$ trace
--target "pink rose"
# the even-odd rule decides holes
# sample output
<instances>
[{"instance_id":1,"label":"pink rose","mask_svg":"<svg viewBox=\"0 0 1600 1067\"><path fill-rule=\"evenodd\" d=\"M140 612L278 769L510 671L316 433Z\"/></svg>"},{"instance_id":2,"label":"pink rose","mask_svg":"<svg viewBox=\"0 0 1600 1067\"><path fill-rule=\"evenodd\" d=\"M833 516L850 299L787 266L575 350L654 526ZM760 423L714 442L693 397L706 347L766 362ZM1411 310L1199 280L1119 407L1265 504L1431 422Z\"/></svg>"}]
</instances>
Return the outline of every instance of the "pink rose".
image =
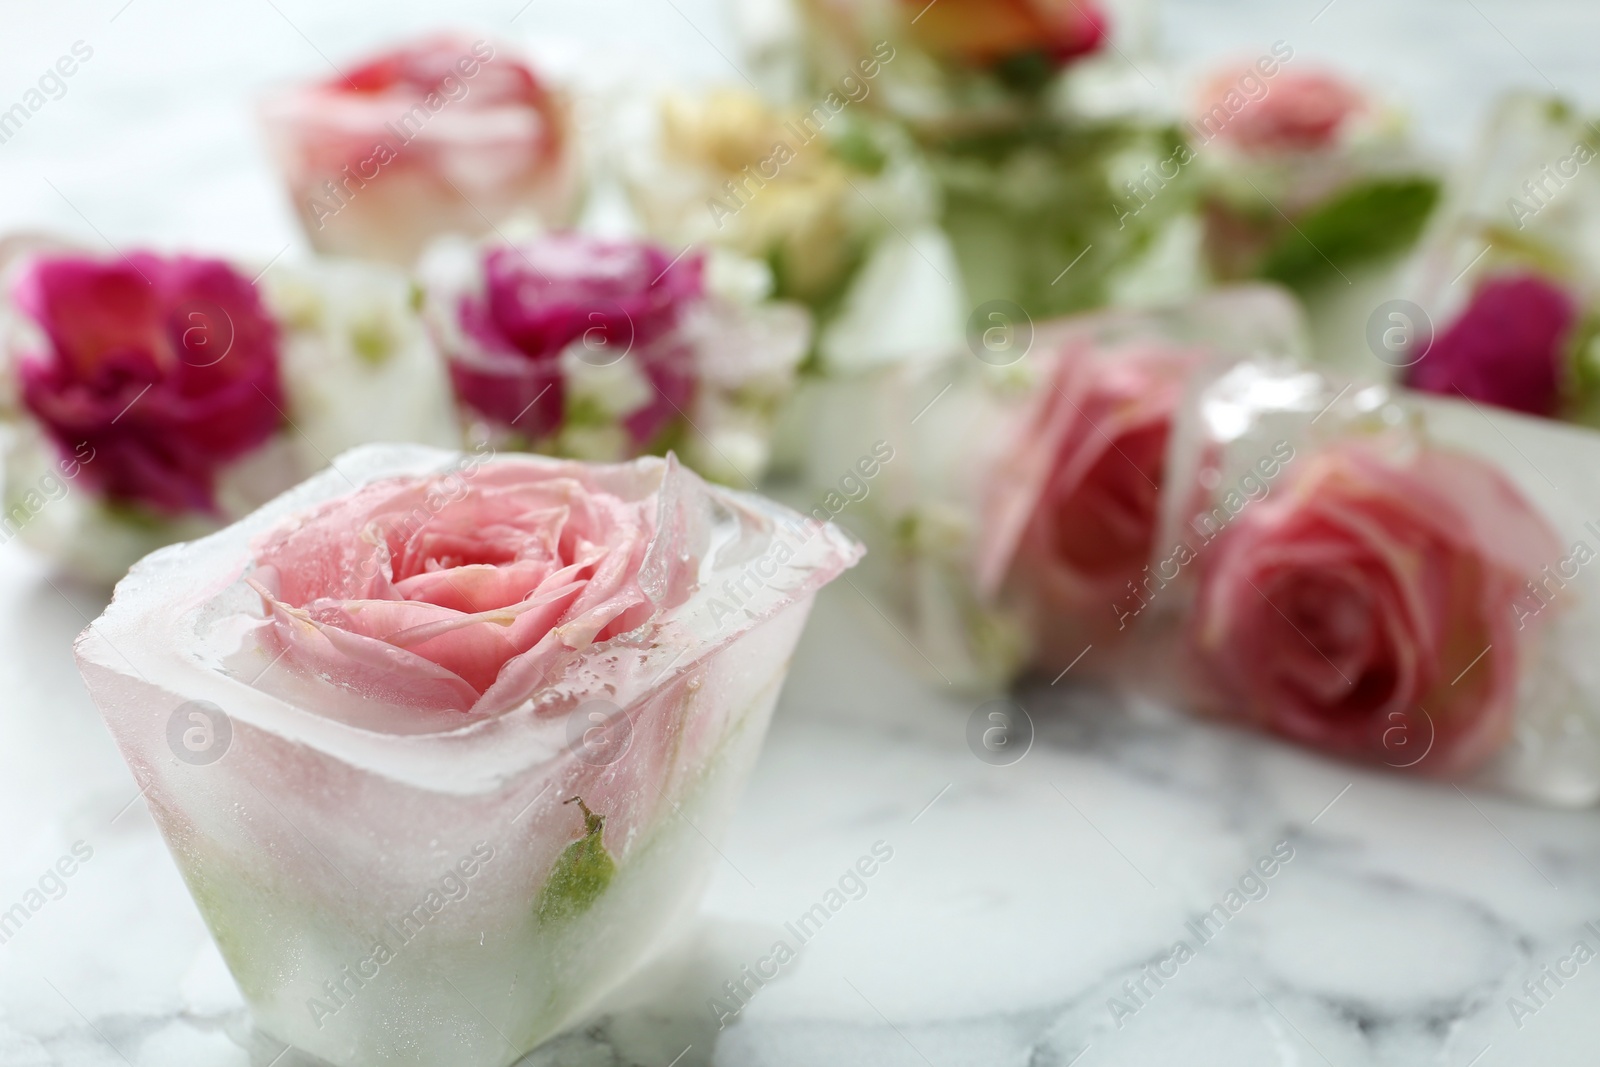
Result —
<instances>
[{"instance_id":1,"label":"pink rose","mask_svg":"<svg viewBox=\"0 0 1600 1067\"><path fill-rule=\"evenodd\" d=\"M505 46L452 34L437 34L370 59L343 76L288 91L267 102L263 116L307 236L319 251L375 257L410 264L430 239L445 233L483 234L525 212L552 226L569 223L577 207L579 176L568 105Z\"/></svg>"},{"instance_id":2,"label":"pink rose","mask_svg":"<svg viewBox=\"0 0 1600 1067\"><path fill-rule=\"evenodd\" d=\"M619 420L638 451L648 448L689 403L695 387L695 353L678 331L690 310L704 301L703 260L699 253L677 258L651 243L603 240L575 233L559 233L515 246L490 247L483 255L479 283L459 299L458 328L441 332L458 398L470 414L534 443L561 429L568 399L562 355L572 349L584 363L601 368L629 359L646 379L645 396Z\"/></svg>"},{"instance_id":3,"label":"pink rose","mask_svg":"<svg viewBox=\"0 0 1600 1067\"><path fill-rule=\"evenodd\" d=\"M1281 70L1270 79L1262 78L1252 65L1240 70L1230 70L1211 77L1201 93L1197 121L1208 131L1248 153L1309 152L1328 148L1334 145L1350 120L1369 109L1365 96L1346 80L1329 72ZM1249 93L1250 87L1265 85L1260 96Z\"/></svg>"},{"instance_id":4,"label":"pink rose","mask_svg":"<svg viewBox=\"0 0 1600 1067\"><path fill-rule=\"evenodd\" d=\"M257 548L252 582L271 612L291 665L399 705L480 714L502 709L521 701L569 653L638 628L661 607L646 596L638 575L656 532L658 501L633 470L505 459L465 477L377 481L269 535Z\"/></svg>"},{"instance_id":5,"label":"pink rose","mask_svg":"<svg viewBox=\"0 0 1600 1067\"><path fill-rule=\"evenodd\" d=\"M1198 554L1198 587L1187 640L1218 714L1236 717L1326 752L1410 767L1429 774L1461 774L1479 767L1507 741L1533 629L1519 629L1514 606L1528 581L1561 553L1556 534L1513 485L1488 464L1465 454L1426 446L1402 459L1382 454L1370 442L1351 441L1326 448L1301 462L1292 481L1244 510Z\"/></svg>"},{"instance_id":6,"label":"pink rose","mask_svg":"<svg viewBox=\"0 0 1600 1067\"><path fill-rule=\"evenodd\" d=\"M1451 396L1461 396L1537 416L1554 417L1559 411L1569 355L1567 349L1580 312L1574 300L1564 289L1535 274L1524 274L1490 279L1479 287L1465 310L1406 371L1405 383L1415 389Z\"/></svg>"},{"instance_id":7,"label":"pink rose","mask_svg":"<svg viewBox=\"0 0 1600 1067\"><path fill-rule=\"evenodd\" d=\"M219 469L263 444L281 428L285 403L279 368L279 332L250 280L220 260L136 253L125 258L102 259L73 255L45 256L28 265L16 284L15 301L48 339L44 350L23 353L18 370L22 403L65 457L87 444L97 459L81 469L84 482L111 501L144 507L165 515L215 511L214 488Z\"/></svg>"},{"instance_id":8,"label":"pink rose","mask_svg":"<svg viewBox=\"0 0 1600 1067\"><path fill-rule=\"evenodd\" d=\"M1029 421L1019 430L1011 460L991 478L994 495L981 570L981 583L991 591L1002 585L1025 605L1040 665L1067 665L1091 642L1112 640L1122 629L1115 608L1141 576L1152 555L1173 419L1187 384L1203 357L1198 351L1149 342L1104 350L1078 339L1063 354Z\"/></svg>"}]
</instances>

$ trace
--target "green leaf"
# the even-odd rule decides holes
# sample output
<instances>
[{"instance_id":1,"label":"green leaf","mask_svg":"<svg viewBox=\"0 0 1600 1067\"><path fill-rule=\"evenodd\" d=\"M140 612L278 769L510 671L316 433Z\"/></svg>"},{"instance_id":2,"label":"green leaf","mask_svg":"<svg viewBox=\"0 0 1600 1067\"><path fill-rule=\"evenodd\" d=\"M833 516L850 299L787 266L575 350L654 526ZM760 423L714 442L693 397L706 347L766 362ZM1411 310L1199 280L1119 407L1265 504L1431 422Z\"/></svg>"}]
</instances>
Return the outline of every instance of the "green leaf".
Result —
<instances>
[{"instance_id":1,"label":"green leaf","mask_svg":"<svg viewBox=\"0 0 1600 1067\"><path fill-rule=\"evenodd\" d=\"M1302 293L1347 269L1406 249L1416 240L1440 196L1439 182L1427 176L1376 180L1353 185L1299 221L1297 231L1286 235L1267 255L1259 274Z\"/></svg>"},{"instance_id":2,"label":"green leaf","mask_svg":"<svg viewBox=\"0 0 1600 1067\"><path fill-rule=\"evenodd\" d=\"M536 910L540 924L560 921L577 916L592 906L609 885L617 870L616 864L603 845L604 817L593 813L580 797L572 797L564 803L577 803L582 810L585 822L585 832L583 837L568 844L556 861L549 878L540 892Z\"/></svg>"}]
</instances>

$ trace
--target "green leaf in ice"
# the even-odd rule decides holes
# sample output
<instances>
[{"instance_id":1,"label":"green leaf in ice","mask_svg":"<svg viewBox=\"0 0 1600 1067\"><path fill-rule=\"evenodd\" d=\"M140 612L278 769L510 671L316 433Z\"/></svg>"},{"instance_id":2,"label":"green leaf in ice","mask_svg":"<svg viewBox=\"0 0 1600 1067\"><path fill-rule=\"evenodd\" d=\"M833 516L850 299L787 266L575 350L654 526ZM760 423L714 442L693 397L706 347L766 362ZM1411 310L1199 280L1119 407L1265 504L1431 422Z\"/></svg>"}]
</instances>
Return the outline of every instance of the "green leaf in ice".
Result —
<instances>
[{"instance_id":1,"label":"green leaf in ice","mask_svg":"<svg viewBox=\"0 0 1600 1067\"><path fill-rule=\"evenodd\" d=\"M578 803L583 814L585 825L583 837L568 844L558 858L546 883L540 892L536 912L541 924L559 921L578 915L592 906L609 885L616 872L616 862L606 850L603 841L604 817L593 813L581 798L574 796L564 803Z\"/></svg>"},{"instance_id":2,"label":"green leaf in ice","mask_svg":"<svg viewBox=\"0 0 1600 1067\"><path fill-rule=\"evenodd\" d=\"M1405 250L1415 242L1440 196L1439 182L1429 177L1384 178L1353 185L1300 220L1295 231L1285 235L1265 257L1260 273L1265 278L1279 282L1301 293L1346 270Z\"/></svg>"},{"instance_id":3,"label":"green leaf in ice","mask_svg":"<svg viewBox=\"0 0 1600 1067\"><path fill-rule=\"evenodd\" d=\"M1021 305L1036 322L1105 305L1121 282L1157 248L1192 204L1197 186L1192 154L1177 128L1114 120L1063 122L1037 108L1027 108L1021 121L947 133L930 132L922 138L942 204L941 219L959 264L970 307L999 298ZM1133 190L1139 181L1147 183L1139 195Z\"/></svg>"}]
</instances>

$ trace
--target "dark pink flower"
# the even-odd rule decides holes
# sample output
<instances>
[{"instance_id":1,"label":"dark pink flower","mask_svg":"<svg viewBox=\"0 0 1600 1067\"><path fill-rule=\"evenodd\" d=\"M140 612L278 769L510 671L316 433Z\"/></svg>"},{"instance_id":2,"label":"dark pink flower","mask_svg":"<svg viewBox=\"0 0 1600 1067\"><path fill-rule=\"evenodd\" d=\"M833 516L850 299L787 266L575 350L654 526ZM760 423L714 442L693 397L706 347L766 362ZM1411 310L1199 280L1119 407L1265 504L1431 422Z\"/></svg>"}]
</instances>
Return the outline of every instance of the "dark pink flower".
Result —
<instances>
[{"instance_id":1,"label":"dark pink flower","mask_svg":"<svg viewBox=\"0 0 1600 1067\"><path fill-rule=\"evenodd\" d=\"M1423 391L1467 398L1538 416L1555 416L1560 405L1566 348L1579 312L1573 300L1562 288L1534 274L1494 278L1481 285L1467 308L1444 333L1432 341L1421 358L1406 371L1406 385Z\"/></svg>"},{"instance_id":2,"label":"dark pink flower","mask_svg":"<svg viewBox=\"0 0 1600 1067\"><path fill-rule=\"evenodd\" d=\"M694 385L691 349L676 336L686 308L704 298L703 259L697 254L674 260L666 251L649 243L602 240L566 232L517 246L494 247L483 258L482 292L462 298L460 322L471 344L450 353L452 375L459 401L493 423L536 440L560 428L565 407L561 355L573 346L581 346L581 358L598 365L634 358L656 392L652 400L623 419L623 425L637 445L650 443L690 400Z\"/></svg>"},{"instance_id":3,"label":"dark pink flower","mask_svg":"<svg viewBox=\"0 0 1600 1067\"><path fill-rule=\"evenodd\" d=\"M259 446L281 428L284 399L279 375L278 328L264 308L252 283L221 260L140 253L111 261L73 255L43 258L31 265L18 283L16 300L49 339L45 350L23 356L19 370L22 402L64 454L87 442L98 458L81 473L87 483L112 501L143 505L163 513L213 512L215 477L221 467Z\"/></svg>"}]
</instances>

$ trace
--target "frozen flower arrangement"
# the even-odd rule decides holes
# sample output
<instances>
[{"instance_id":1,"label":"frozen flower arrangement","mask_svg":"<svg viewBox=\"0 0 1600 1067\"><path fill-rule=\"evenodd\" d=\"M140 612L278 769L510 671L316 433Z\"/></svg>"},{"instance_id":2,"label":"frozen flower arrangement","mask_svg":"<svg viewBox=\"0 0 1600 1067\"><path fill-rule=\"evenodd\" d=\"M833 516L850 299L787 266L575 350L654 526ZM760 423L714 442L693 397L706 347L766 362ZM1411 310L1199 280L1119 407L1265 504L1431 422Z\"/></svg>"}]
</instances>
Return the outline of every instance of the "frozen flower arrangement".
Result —
<instances>
[{"instance_id":1,"label":"frozen flower arrangement","mask_svg":"<svg viewBox=\"0 0 1600 1067\"><path fill-rule=\"evenodd\" d=\"M952 246L968 310L1003 299L1038 320L1132 300L1170 299L1191 287L1195 272L1182 253L1182 224L1193 204L1192 181L1180 173L1175 188L1142 211L1129 210L1125 183L1146 166L1157 166L1183 144L1177 129L1146 104L1148 94L1115 84L1126 65L1112 53L1120 28L1106 7L1083 0L1007 0L1003 3L914 4L906 0L810 0L800 6L806 20L804 67L816 96L857 58L885 42L896 54L865 107L906 138L934 193L937 219Z\"/></svg>"},{"instance_id":2,"label":"frozen flower arrangement","mask_svg":"<svg viewBox=\"0 0 1600 1067\"><path fill-rule=\"evenodd\" d=\"M1280 40L1253 62L1216 71L1200 87L1186 131L1185 167L1193 162L1202 182L1206 258L1217 279L1263 278L1308 293L1329 280L1347 282L1359 270L1386 264L1407 251L1421 233L1439 197L1439 180L1408 140L1402 120L1338 74L1296 65L1293 45Z\"/></svg>"},{"instance_id":3,"label":"frozen flower arrangement","mask_svg":"<svg viewBox=\"0 0 1600 1067\"><path fill-rule=\"evenodd\" d=\"M563 232L509 244L444 244L425 262L428 318L441 346L468 439L578 458L616 460L675 449L694 467L721 481L754 482L768 462L770 423L810 342L810 319L800 306L765 300L766 280L759 264L686 248L676 255L653 243Z\"/></svg>"}]
</instances>

